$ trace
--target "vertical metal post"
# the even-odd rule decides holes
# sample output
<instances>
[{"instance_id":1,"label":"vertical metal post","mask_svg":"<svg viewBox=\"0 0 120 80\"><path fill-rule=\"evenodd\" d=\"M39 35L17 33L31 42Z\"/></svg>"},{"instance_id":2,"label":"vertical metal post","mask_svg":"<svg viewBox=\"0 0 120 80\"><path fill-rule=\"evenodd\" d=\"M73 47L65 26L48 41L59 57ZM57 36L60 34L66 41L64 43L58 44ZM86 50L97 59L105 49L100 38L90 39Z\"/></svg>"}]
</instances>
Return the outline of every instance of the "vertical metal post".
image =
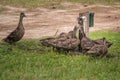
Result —
<instances>
[{"instance_id":1,"label":"vertical metal post","mask_svg":"<svg viewBox=\"0 0 120 80\"><path fill-rule=\"evenodd\" d=\"M84 32L88 38L89 33L88 20L86 15L84 16L82 16L83 20L83 24Z\"/></svg>"},{"instance_id":2,"label":"vertical metal post","mask_svg":"<svg viewBox=\"0 0 120 80\"><path fill-rule=\"evenodd\" d=\"M94 12L90 12L89 15L89 27L93 27L94 25Z\"/></svg>"}]
</instances>

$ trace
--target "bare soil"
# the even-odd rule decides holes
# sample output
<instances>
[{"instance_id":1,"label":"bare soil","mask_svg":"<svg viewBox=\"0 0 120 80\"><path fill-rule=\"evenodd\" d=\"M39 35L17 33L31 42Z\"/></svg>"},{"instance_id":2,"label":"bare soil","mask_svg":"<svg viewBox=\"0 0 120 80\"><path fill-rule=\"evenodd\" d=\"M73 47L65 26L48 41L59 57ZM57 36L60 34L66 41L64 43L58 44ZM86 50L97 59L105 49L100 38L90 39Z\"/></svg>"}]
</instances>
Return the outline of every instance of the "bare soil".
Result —
<instances>
[{"instance_id":1,"label":"bare soil","mask_svg":"<svg viewBox=\"0 0 120 80\"><path fill-rule=\"evenodd\" d=\"M95 12L95 22L94 27L92 27L90 28L90 32L93 31L101 30L105 30L120 31L120 7L115 7L100 5L83 5L79 4L81 5L73 5L72 9L63 9L41 8L36 8L32 9L26 8L19 8L8 6L4 6L0 5L0 7L6 8L6 10L1 12L0 15L0 39L4 38L5 37L12 31L16 28L19 20L19 13L24 11L27 16L28 17L24 18L24 22L25 32L26 32L23 38L26 39L40 38L44 36L53 36L56 32L58 29L58 34L62 32L67 32L73 29L73 28L77 23L77 18L79 13L82 12L87 11L91 11ZM71 5L72 4L66 4L66 3L62 5L66 5L71 6Z\"/></svg>"}]
</instances>

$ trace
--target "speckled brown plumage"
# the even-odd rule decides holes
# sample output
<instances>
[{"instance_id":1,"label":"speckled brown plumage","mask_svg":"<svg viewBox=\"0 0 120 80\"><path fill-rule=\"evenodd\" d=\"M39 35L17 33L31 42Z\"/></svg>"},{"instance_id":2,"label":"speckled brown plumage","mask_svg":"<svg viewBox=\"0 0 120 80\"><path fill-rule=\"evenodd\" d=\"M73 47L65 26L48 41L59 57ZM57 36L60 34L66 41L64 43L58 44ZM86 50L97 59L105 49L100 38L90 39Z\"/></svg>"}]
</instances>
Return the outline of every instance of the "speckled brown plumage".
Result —
<instances>
[{"instance_id":1,"label":"speckled brown plumage","mask_svg":"<svg viewBox=\"0 0 120 80\"><path fill-rule=\"evenodd\" d=\"M106 55L108 51L108 48L107 43L105 38L101 39L100 38L101 44L95 44L92 48L91 46L91 50L90 48L86 53L86 54L94 56L101 56L102 57Z\"/></svg>"},{"instance_id":2,"label":"speckled brown plumage","mask_svg":"<svg viewBox=\"0 0 120 80\"><path fill-rule=\"evenodd\" d=\"M80 40L75 37L76 35L75 34L75 30L71 31L67 32L69 33L61 33L58 37L54 38L48 38L40 40L41 44L45 45L46 46L51 46L57 49L57 50L61 50L61 49L65 51L68 51L73 50L79 45L80 41ZM77 29L77 28L76 27L76 29Z\"/></svg>"},{"instance_id":3,"label":"speckled brown plumage","mask_svg":"<svg viewBox=\"0 0 120 80\"><path fill-rule=\"evenodd\" d=\"M102 38L94 40L95 44L98 44L103 45L105 43L103 42L105 38L106 43L106 46L109 48L113 43L106 40L105 37Z\"/></svg>"},{"instance_id":4,"label":"speckled brown plumage","mask_svg":"<svg viewBox=\"0 0 120 80\"><path fill-rule=\"evenodd\" d=\"M13 44L18 41L22 38L25 32L22 21L23 21L23 17L25 17L25 14L24 13L20 13L20 17L18 25L16 29L12 32L5 38L3 40L8 43L11 44Z\"/></svg>"},{"instance_id":5,"label":"speckled brown plumage","mask_svg":"<svg viewBox=\"0 0 120 80\"><path fill-rule=\"evenodd\" d=\"M86 35L85 35L83 27L80 27L79 35L80 41L81 42L80 45L82 53L86 53L93 45L94 47L94 44L93 40L89 39L91 38L86 37Z\"/></svg>"}]
</instances>

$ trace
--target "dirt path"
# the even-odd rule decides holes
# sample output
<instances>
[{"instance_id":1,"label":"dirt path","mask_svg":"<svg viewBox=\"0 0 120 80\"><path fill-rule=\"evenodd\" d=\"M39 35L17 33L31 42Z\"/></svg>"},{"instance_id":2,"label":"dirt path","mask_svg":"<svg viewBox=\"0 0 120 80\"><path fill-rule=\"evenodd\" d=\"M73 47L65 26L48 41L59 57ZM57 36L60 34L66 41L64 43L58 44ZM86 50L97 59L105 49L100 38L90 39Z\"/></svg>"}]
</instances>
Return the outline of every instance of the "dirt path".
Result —
<instances>
[{"instance_id":1,"label":"dirt path","mask_svg":"<svg viewBox=\"0 0 120 80\"><path fill-rule=\"evenodd\" d=\"M73 29L73 28L77 23L77 19L76 19L79 13L79 12L88 11L94 11L95 13L95 23L94 27L90 28L90 31L103 30L109 29L114 30L120 31L120 7L114 7L99 5L94 5L85 7L82 5L78 5L80 6L77 6L72 9L63 10L57 9L52 9L38 8L32 9L22 8L18 8L7 6L0 6L5 8L8 9L0 13L0 39L4 38L6 36L13 30L17 27L18 22L19 18L19 14L21 11L26 13L27 17L24 20L24 26L26 30L25 36L23 37L28 39L31 38L39 38L43 36L53 36L58 29L58 34L62 32L67 32Z\"/></svg>"}]
</instances>

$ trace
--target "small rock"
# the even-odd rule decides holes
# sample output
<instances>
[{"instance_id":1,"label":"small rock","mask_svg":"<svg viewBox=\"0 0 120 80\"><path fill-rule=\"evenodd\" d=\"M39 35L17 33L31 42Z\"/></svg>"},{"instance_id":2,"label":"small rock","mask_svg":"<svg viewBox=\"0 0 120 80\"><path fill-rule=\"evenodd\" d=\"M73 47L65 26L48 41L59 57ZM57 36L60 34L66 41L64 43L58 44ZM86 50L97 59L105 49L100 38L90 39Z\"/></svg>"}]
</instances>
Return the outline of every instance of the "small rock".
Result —
<instances>
[{"instance_id":1,"label":"small rock","mask_svg":"<svg viewBox=\"0 0 120 80\"><path fill-rule=\"evenodd\" d=\"M117 28L117 29L120 28L118 25Z\"/></svg>"},{"instance_id":2,"label":"small rock","mask_svg":"<svg viewBox=\"0 0 120 80\"><path fill-rule=\"evenodd\" d=\"M86 4L82 5L85 7L88 7L88 5Z\"/></svg>"},{"instance_id":3,"label":"small rock","mask_svg":"<svg viewBox=\"0 0 120 80\"><path fill-rule=\"evenodd\" d=\"M107 18L111 18L110 14L108 17L107 15Z\"/></svg>"},{"instance_id":4,"label":"small rock","mask_svg":"<svg viewBox=\"0 0 120 80\"><path fill-rule=\"evenodd\" d=\"M52 6L52 9L56 9L56 7L54 6Z\"/></svg>"},{"instance_id":5,"label":"small rock","mask_svg":"<svg viewBox=\"0 0 120 80\"><path fill-rule=\"evenodd\" d=\"M115 16L115 19L118 19L118 16Z\"/></svg>"}]
</instances>

